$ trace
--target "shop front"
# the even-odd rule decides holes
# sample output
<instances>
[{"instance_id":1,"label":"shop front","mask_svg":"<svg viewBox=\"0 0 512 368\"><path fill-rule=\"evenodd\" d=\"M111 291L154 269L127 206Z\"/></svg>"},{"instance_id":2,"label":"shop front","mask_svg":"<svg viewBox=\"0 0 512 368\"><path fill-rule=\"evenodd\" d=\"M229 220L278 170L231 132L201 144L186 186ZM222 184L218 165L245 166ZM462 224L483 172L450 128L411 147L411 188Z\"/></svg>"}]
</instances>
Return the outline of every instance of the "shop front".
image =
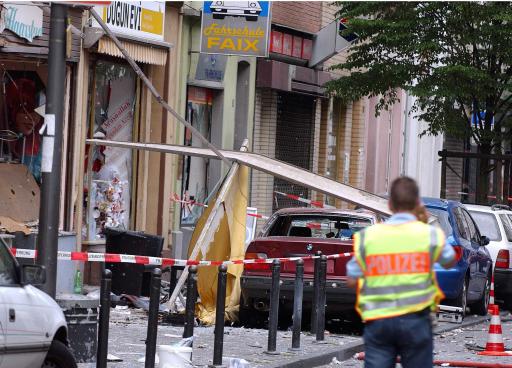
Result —
<instances>
[{"instance_id":1,"label":"shop front","mask_svg":"<svg viewBox=\"0 0 512 368\"><path fill-rule=\"evenodd\" d=\"M0 9L0 135L0 163L19 164L24 165L35 182L39 185L41 180L41 169L42 141L39 131L42 125L45 111L46 93L48 82L48 48L50 7L46 5L39 5L3 2ZM63 141L63 176L61 192L61 213L60 230L71 230L69 198L65 195L67 183L65 174L70 155L71 138L74 127L70 123L73 119L76 100L73 94L73 82L80 54L80 37L69 34L71 42L67 48L64 124ZM82 23L82 10L77 7L68 10L68 18L71 24L79 29ZM22 199L17 197L16 193L12 193L9 204L0 209L0 215L9 216L9 206ZM29 212L34 221L38 219L38 200ZM38 189L30 188L35 200L39 198ZM7 184L13 178L2 177L0 182ZM16 166L10 166L14 170L18 170ZM21 219L13 219L17 221L25 221Z\"/></svg>"},{"instance_id":2,"label":"shop front","mask_svg":"<svg viewBox=\"0 0 512 368\"><path fill-rule=\"evenodd\" d=\"M82 208L77 211L77 217L81 214L82 243L88 246L100 246L100 251L105 243L105 229L110 228L121 230L139 230L162 236L167 239L168 231L164 223L168 223L169 204L162 210L159 206L169 189L164 187L164 177L174 175L172 164L160 154L109 147L85 145L85 138L91 138L124 141L166 143L172 143L172 123L160 105L154 99L112 41L101 30L94 22L83 31L88 36L86 45L87 65L86 77L88 94L84 98L84 103L87 107L83 120L82 186L80 203ZM178 10L174 5L159 1L141 3L121 2L112 2L107 6L95 8L120 40L123 46L138 64L164 98L172 105L175 91L169 87L175 77L176 62L172 54L178 31ZM127 9L137 15L132 22L116 18L116 8ZM162 214L167 211L167 218Z\"/></svg>"}]
</instances>

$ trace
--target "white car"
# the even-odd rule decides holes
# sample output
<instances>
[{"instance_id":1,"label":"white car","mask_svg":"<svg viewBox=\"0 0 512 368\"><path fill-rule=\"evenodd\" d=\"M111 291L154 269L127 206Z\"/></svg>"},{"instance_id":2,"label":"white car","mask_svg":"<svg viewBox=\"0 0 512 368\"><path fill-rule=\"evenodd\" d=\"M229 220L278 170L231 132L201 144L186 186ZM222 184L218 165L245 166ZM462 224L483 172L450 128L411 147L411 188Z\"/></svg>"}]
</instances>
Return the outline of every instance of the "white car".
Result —
<instances>
[{"instance_id":1,"label":"white car","mask_svg":"<svg viewBox=\"0 0 512 368\"><path fill-rule=\"evenodd\" d=\"M505 303L506 309L512 309L512 264L511 260L512 246L512 212L510 207L503 205L485 206L465 204L466 207L477 224L481 233L489 238L490 242L487 247L493 261L495 285L494 286L496 299Z\"/></svg>"},{"instance_id":2,"label":"white car","mask_svg":"<svg viewBox=\"0 0 512 368\"><path fill-rule=\"evenodd\" d=\"M213 1L210 6L211 11L214 19L224 19L225 16L236 16L245 17L249 21L256 21L258 17L262 10L261 6L259 1Z\"/></svg>"},{"instance_id":3,"label":"white car","mask_svg":"<svg viewBox=\"0 0 512 368\"><path fill-rule=\"evenodd\" d=\"M76 368L77 366L74 358L67 346L67 324L63 313L59 305L49 296L32 285L34 284L43 284L45 280L45 271L43 267L34 265L25 265L21 267L6 246L0 241L0 352L0 368L51 368Z\"/></svg>"}]
</instances>

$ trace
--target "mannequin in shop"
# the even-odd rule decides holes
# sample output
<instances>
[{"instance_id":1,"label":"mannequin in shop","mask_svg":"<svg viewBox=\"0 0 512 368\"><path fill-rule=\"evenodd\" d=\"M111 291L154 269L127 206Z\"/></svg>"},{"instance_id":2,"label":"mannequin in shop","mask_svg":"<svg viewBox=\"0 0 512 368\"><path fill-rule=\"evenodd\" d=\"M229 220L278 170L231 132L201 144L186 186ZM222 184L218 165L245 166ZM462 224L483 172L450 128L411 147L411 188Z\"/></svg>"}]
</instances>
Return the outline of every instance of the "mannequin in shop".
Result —
<instances>
[{"instance_id":1,"label":"mannequin in shop","mask_svg":"<svg viewBox=\"0 0 512 368\"><path fill-rule=\"evenodd\" d=\"M41 139L39 131L43 121L42 116L38 114L35 110L38 106L44 104L44 94L36 90L36 85L35 81L27 78L18 78L10 81L6 87L6 95L7 115L9 128L17 134L18 139L10 144L10 149L13 157L27 166L38 183L40 183L41 173Z\"/></svg>"}]
</instances>

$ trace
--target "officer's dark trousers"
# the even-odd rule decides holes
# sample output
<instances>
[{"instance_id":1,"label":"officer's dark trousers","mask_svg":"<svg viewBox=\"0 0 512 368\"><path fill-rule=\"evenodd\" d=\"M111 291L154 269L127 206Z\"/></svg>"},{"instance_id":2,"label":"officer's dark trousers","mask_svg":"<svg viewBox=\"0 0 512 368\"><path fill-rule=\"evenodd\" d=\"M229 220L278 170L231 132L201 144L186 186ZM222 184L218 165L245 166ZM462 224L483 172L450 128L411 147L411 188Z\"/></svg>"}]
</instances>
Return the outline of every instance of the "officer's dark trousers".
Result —
<instances>
[{"instance_id":1,"label":"officer's dark trousers","mask_svg":"<svg viewBox=\"0 0 512 368\"><path fill-rule=\"evenodd\" d=\"M428 309L421 312L367 322L364 329L365 355L365 368L386 368L395 367L397 357L400 356L403 368L429 368L433 366L433 353L432 328L429 311Z\"/></svg>"}]
</instances>

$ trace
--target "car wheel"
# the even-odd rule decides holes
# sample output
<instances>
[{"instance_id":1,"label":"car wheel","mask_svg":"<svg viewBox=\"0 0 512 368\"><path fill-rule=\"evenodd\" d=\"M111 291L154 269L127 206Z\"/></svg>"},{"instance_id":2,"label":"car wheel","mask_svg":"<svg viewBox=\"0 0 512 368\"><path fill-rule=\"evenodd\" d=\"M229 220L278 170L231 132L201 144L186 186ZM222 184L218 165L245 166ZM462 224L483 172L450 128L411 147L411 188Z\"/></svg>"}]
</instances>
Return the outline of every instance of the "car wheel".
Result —
<instances>
[{"instance_id":1,"label":"car wheel","mask_svg":"<svg viewBox=\"0 0 512 368\"><path fill-rule=\"evenodd\" d=\"M486 280L485 288L482 294L482 297L476 303L471 306L471 311L476 314L479 315L483 315L481 316L487 315L488 311L489 302L490 290L490 277L488 276Z\"/></svg>"},{"instance_id":2,"label":"car wheel","mask_svg":"<svg viewBox=\"0 0 512 368\"><path fill-rule=\"evenodd\" d=\"M77 363L76 365L75 359L71 352L65 344L58 340L54 340L51 345L50 349L41 367L42 368L77 368Z\"/></svg>"},{"instance_id":3,"label":"car wheel","mask_svg":"<svg viewBox=\"0 0 512 368\"><path fill-rule=\"evenodd\" d=\"M468 280L466 276L463 283L462 288L462 289L459 294L459 296L453 299L450 299L446 300L446 304L449 305L462 308L462 312L463 318L466 314L467 304L467 298Z\"/></svg>"}]
</instances>

